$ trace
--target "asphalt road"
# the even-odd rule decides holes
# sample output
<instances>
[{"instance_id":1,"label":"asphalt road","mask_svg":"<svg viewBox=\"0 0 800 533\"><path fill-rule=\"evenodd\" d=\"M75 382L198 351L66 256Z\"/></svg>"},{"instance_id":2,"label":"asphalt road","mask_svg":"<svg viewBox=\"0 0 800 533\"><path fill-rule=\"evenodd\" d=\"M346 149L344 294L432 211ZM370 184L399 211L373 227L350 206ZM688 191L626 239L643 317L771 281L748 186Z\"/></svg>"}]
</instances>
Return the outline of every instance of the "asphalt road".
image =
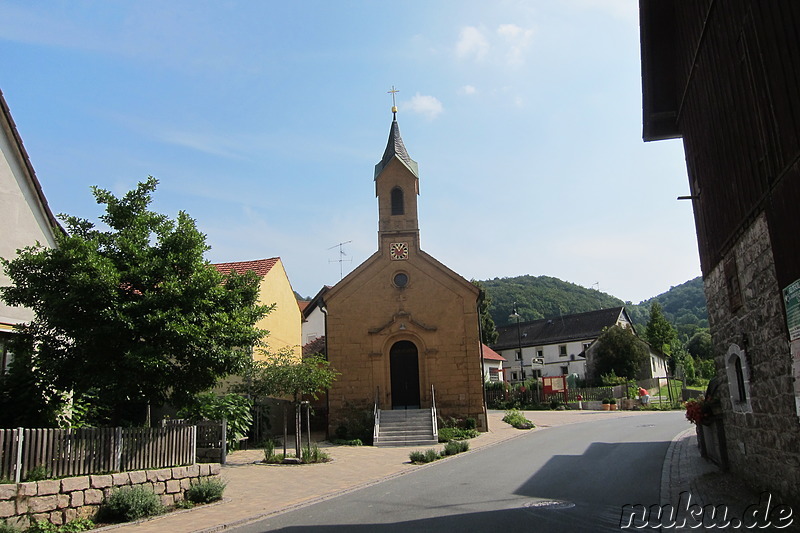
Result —
<instances>
[{"instance_id":1,"label":"asphalt road","mask_svg":"<svg viewBox=\"0 0 800 533\"><path fill-rule=\"evenodd\" d=\"M683 412L664 412L651 415L603 420L569 425L532 432L520 438L422 467L417 471L350 493L293 511L270 517L233 530L237 533L276 531L297 532L446 532L497 531L576 532L619 531L622 506L626 504L643 504L647 506L659 503L661 472L666 451L673 437L686 428Z\"/></svg>"}]
</instances>

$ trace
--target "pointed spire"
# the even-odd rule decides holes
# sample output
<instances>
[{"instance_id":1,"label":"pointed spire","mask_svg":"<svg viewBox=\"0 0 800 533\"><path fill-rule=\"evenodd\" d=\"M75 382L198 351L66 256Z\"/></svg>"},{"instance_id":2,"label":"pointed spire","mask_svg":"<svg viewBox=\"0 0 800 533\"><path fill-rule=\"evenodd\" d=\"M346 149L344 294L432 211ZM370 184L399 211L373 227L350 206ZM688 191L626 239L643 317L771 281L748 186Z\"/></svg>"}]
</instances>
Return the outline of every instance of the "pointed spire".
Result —
<instances>
[{"instance_id":1,"label":"pointed spire","mask_svg":"<svg viewBox=\"0 0 800 533\"><path fill-rule=\"evenodd\" d=\"M399 126L396 119L396 107L393 105L393 118L390 130L388 142L381 161L375 167L375 178L377 178L392 158L396 156L417 178L418 176L418 164L409 155L405 147L400 134Z\"/></svg>"}]
</instances>

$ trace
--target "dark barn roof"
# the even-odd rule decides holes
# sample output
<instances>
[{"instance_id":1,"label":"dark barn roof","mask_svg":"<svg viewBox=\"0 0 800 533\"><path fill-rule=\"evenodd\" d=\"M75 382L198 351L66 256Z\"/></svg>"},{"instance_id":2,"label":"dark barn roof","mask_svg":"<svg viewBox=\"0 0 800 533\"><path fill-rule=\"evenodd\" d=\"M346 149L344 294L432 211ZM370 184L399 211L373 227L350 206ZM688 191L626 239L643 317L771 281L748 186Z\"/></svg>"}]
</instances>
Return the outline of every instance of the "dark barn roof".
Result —
<instances>
[{"instance_id":1,"label":"dark barn roof","mask_svg":"<svg viewBox=\"0 0 800 533\"><path fill-rule=\"evenodd\" d=\"M630 323L623 306L611 308L569 315L548 319L544 319L528 322L521 322L519 326L519 333L523 347L548 345L557 343L597 338L605 327L614 326L623 313ZM500 350L518 347L519 343L517 323L496 328L499 334L497 342L491 347L495 350Z\"/></svg>"}]
</instances>

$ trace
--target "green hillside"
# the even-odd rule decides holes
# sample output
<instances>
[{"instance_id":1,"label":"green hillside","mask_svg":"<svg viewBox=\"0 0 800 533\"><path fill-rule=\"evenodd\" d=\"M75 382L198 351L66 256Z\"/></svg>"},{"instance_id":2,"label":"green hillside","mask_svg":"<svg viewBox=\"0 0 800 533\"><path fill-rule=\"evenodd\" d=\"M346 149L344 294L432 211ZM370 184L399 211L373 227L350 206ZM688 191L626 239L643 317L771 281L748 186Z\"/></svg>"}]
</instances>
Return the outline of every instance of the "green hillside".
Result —
<instances>
[{"instance_id":1,"label":"green hillside","mask_svg":"<svg viewBox=\"0 0 800 533\"><path fill-rule=\"evenodd\" d=\"M636 304L626 303L618 298L594 289L590 289L552 277L527 275L510 278L497 278L481 281L491 301L489 311L497 326L509 324L515 300L523 320L534 320L624 305L638 329L647 323L651 304L656 301L662 306L664 315L683 336L689 337L698 328L708 328L708 321L702 279L698 277L672 288L666 292Z\"/></svg>"}]
</instances>

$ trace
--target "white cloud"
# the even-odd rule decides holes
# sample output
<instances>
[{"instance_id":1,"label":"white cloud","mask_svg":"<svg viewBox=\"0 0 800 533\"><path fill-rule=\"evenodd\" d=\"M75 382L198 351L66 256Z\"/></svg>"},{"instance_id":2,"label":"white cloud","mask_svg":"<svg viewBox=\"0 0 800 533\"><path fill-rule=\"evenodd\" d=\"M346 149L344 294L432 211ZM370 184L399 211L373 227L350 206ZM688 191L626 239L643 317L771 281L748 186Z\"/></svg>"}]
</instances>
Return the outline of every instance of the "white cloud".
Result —
<instances>
[{"instance_id":1,"label":"white cloud","mask_svg":"<svg viewBox=\"0 0 800 533\"><path fill-rule=\"evenodd\" d=\"M404 107L406 107L413 112L421 114L430 120L435 119L443 110L442 104L436 97L428 95L422 95L418 92L410 101L406 102Z\"/></svg>"},{"instance_id":2,"label":"white cloud","mask_svg":"<svg viewBox=\"0 0 800 533\"><path fill-rule=\"evenodd\" d=\"M486 56L489 50L489 42L480 30L473 26L467 26L461 29L459 39L456 45L456 53L459 58L466 59L474 59L480 61Z\"/></svg>"},{"instance_id":3,"label":"white cloud","mask_svg":"<svg viewBox=\"0 0 800 533\"><path fill-rule=\"evenodd\" d=\"M524 63L525 59L525 52L529 46L534 32L532 29L525 29L514 24L503 24L498 27L497 32L505 41L508 45L508 49L506 53L507 62L512 65L520 65Z\"/></svg>"},{"instance_id":4,"label":"white cloud","mask_svg":"<svg viewBox=\"0 0 800 533\"><path fill-rule=\"evenodd\" d=\"M477 90L474 86L470 85L463 85L459 90L459 94L470 95L476 94Z\"/></svg>"}]
</instances>

